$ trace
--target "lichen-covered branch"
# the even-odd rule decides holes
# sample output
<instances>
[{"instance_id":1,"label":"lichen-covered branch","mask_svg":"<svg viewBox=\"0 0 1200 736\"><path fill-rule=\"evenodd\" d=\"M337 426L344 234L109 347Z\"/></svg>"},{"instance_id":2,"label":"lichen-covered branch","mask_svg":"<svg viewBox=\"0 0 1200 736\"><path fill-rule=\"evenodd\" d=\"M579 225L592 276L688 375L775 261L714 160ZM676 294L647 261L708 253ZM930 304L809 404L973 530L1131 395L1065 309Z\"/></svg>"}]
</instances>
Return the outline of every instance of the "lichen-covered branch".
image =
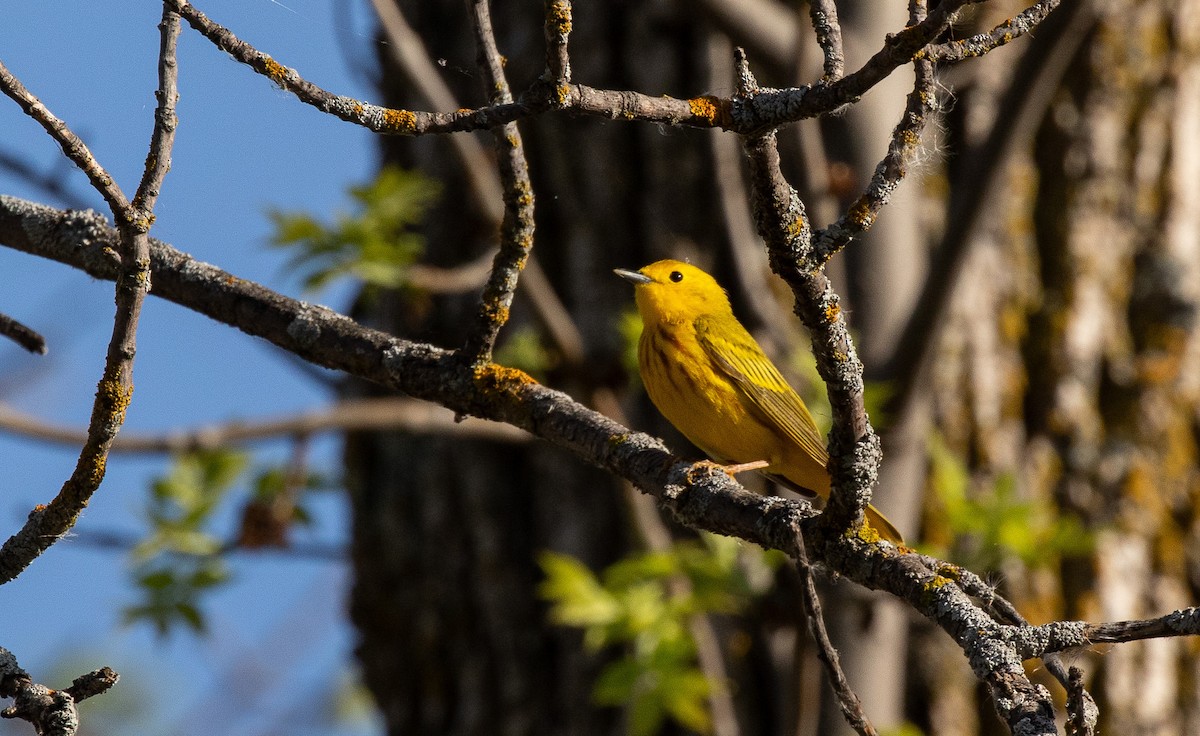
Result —
<instances>
[{"instance_id":1,"label":"lichen-covered branch","mask_svg":"<svg viewBox=\"0 0 1200 736\"><path fill-rule=\"evenodd\" d=\"M546 70L544 80L556 89L564 89L571 82L571 70L568 49L568 39L572 26L572 6L570 0L545 0L545 13L544 32L546 44Z\"/></svg>"},{"instance_id":2,"label":"lichen-covered branch","mask_svg":"<svg viewBox=\"0 0 1200 736\"><path fill-rule=\"evenodd\" d=\"M1006 45L1032 31L1060 4L1061 0L1040 0L1040 1L990 30L967 38L935 45L928 50L928 57L939 63L952 63L981 56L1001 46Z\"/></svg>"},{"instance_id":3,"label":"lichen-covered branch","mask_svg":"<svg viewBox=\"0 0 1200 736\"><path fill-rule=\"evenodd\" d=\"M863 392L862 365L851 342L838 296L823 271L811 264L811 232L803 204L780 170L776 135L772 133L746 138L745 145L750 163L751 191L757 229L766 243L771 267L794 291L796 312L812 335L812 345L818 368L827 386L834 421L830 437L830 470L833 481L833 490L824 516L830 531L835 533L856 524L870 499L871 488L876 484L880 453L879 442L867 419Z\"/></svg>"},{"instance_id":4,"label":"lichen-covered branch","mask_svg":"<svg viewBox=\"0 0 1200 736\"><path fill-rule=\"evenodd\" d=\"M32 724L39 736L73 736L79 729L79 720L75 705L85 699L103 693L114 685L119 679L118 674L109 668L105 667L76 678L69 687L57 690L35 683L25 670L21 668L14 655L7 649L0 647L0 698L12 698L13 704L0 712L0 718L25 720Z\"/></svg>"},{"instance_id":5,"label":"lichen-covered branch","mask_svg":"<svg viewBox=\"0 0 1200 736\"><path fill-rule=\"evenodd\" d=\"M475 109L438 112L391 109L329 92L303 78L295 69L289 68L244 41L184 0L166 0L189 24L219 48L315 108L378 133L392 135L419 135L488 129L553 110L625 120L707 128L718 127L745 134L828 113L860 97L902 65L910 62L952 22L958 10L972 0L947 0L926 19L888 36L880 49L861 68L843 78L809 87L759 90L754 96L740 100L735 111L729 99L707 96L684 99L619 90L603 90L569 82L565 35L570 26L569 5L550 2L546 30L552 38L548 47L550 78L563 84L540 79L510 102L495 103Z\"/></svg>"},{"instance_id":6,"label":"lichen-covered branch","mask_svg":"<svg viewBox=\"0 0 1200 736\"><path fill-rule=\"evenodd\" d=\"M102 375L98 384L86 438L72 474L50 502L32 509L25 524L0 547L0 584L13 580L36 558L69 531L104 478L109 450L124 421L133 390L132 373L136 347L136 335L142 304L150 286L150 251L147 233L154 218L151 209L169 165L175 125L176 73L176 40L179 30L178 17L164 6L159 59L158 102L146 169L133 204L76 135L0 65L0 86L61 145L65 153L82 169L109 205L119 228L115 251L120 254L120 266L115 276L115 316Z\"/></svg>"},{"instance_id":7,"label":"lichen-covered branch","mask_svg":"<svg viewBox=\"0 0 1200 736\"><path fill-rule=\"evenodd\" d=\"M893 131L887 152L878 165L867 188L838 220L814 235L815 258L823 263L848 244L852 239L861 235L870 228L904 177L921 143L921 135L928 119L937 109L933 64L925 57L914 59L915 84L907 97L904 115Z\"/></svg>"},{"instance_id":8,"label":"lichen-covered branch","mask_svg":"<svg viewBox=\"0 0 1200 736\"><path fill-rule=\"evenodd\" d=\"M508 122L494 132L498 165L503 189L504 213L500 235L500 244L481 298L479 310L465 349L470 361L481 364L489 362L499 332L508 319L519 276L532 249L534 236L534 194L519 128L515 122ZM511 103L512 98L490 20L489 0L471 0L470 5L478 52L478 64L483 73L485 85L492 94L491 102L495 104Z\"/></svg>"},{"instance_id":9,"label":"lichen-covered branch","mask_svg":"<svg viewBox=\"0 0 1200 736\"><path fill-rule=\"evenodd\" d=\"M582 459L625 478L652 495L687 526L739 537L769 548L791 549L794 525L816 514L808 503L750 494L720 469L680 461L655 438L631 430L514 370L491 364L472 366L457 352L403 340L363 326L326 308L291 299L228 273L151 239L151 265L156 295L264 339L312 363L351 374L460 413L510 424L569 450ZM71 265L106 281L117 277L121 262L113 248L118 236L102 217L91 211L63 211L0 194L0 244Z\"/></svg>"},{"instance_id":10,"label":"lichen-covered branch","mask_svg":"<svg viewBox=\"0 0 1200 736\"><path fill-rule=\"evenodd\" d=\"M822 82L831 83L841 78L845 71L845 63L843 41L835 0L813 0L810 4L810 17L817 41L823 53L823 63L824 73Z\"/></svg>"}]
</instances>

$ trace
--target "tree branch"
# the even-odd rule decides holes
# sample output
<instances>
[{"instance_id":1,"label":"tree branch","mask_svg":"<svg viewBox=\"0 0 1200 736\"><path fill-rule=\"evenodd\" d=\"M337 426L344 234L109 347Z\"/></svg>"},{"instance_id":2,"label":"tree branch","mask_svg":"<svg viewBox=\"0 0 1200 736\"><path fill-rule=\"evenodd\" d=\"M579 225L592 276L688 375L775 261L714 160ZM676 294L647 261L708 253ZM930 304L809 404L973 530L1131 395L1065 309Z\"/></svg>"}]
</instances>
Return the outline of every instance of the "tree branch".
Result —
<instances>
[{"instance_id":1,"label":"tree branch","mask_svg":"<svg viewBox=\"0 0 1200 736\"><path fill-rule=\"evenodd\" d=\"M333 432L396 430L424 434L439 434L509 443L520 443L529 440L528 434L512 426L468 418L457 422L452 412L436 405L403 397L386 397L375 399L345 400L326 408L274 418L232 421L228 423L172 430L160 433L140 433L124 431L113 441L110 451L114 453L177 453L239 445L285 437ZM38 440L79 446L87 438L85 430L49 423L18 411L0 402L0 430Z\"/></svg>"},{"instance_id":2,"label":"tree branch","mask_svg":"<svg viewBox=\"0 0 1200 736\"><path fill-rule=\"evenodd\" d=\"M79 718L75 707L76 703L106 691L118 681L119 675L108 667L77 677L70 686L61 690L55 690L33 682L27 672L20 667L14 655L7 649L0 647L0 697L13 699L14 704L0 712L1 718L26 720L34 726L39 736L73 736L79 728Z\"/></svg>"},{"instance_id":3,"label":"tree branch","mask_svg":"<svg viewBox=\"0 0 1200 736\"><path fill-rule=\"evenodd\" d=\"M495 142L504 199L504 215L501 227L501 240L481 300L475 323L468 337L465 351L469 360L477 364L489 363L499 331L507 321L518 279L533 246L534 230L534 194L520 132L515 122L509 122L494 132ZM488 0L469 0L477 41L479 66L483 73L486 88L492 92L492 104L508 104L512 98L492 28ZM565 38L562 51L565 58Z\"/></svg>"},{"instance_id":4,"label":"tree branch","mask_svg":"<svg viewBox=\"0 0 1200 736\"><path fill-rule=\"evenodd\" d=\"M9 338L26 350L32 353L45 355L48 351L44 337L29 327L6 315L0 313L0 336Z\"/></svg>"},{"instance_id":5,"label":"tree branch","mask_svg":"<svg viewBox=\"0 0 1200 736\"><path fill-rule=\"evenodd\" d=\"M104 478L109 448L123 423L133 390L132 376L137 327L144 298L150 287L150 265L148 231L153 220L152 208L169 165L175 125L176 73L176 40L179 30L178 17L164 5L159 58L158 102L146 169L132 204L79 138L0 64L0 88L12 98L58 142L67 156L83 171L109 204L119 229L115 250L121 257L116 279L116 312L103 373L98 385L86 439L73 472L49 504L35 506L23 527L0 547L0 583L11 581L70 529Z\"/></svg>"},{"instance_id":6,"label":"tree branch","mask_svg":"<svg viewBox=\"0 0 1200 736\"><path fill-rule=\"evenodd\" d=\"M945 0L927 19L886 37L883 46L860 69L833 82L808 87L758 90L755 95L739 97L735 106L730 100L711 96L684 99L647 95L631 91L601 90L578 84L553 85L541 78L514 101L496 103L476 109L436 112L390 109L328 92L239 38L228 29L216 23L185 0L166 0L189 24L219 48L316 109L382 134L407 135L459 132L493 128L551 110L564 110L579 114L663 124L722 128L747 134L827 113L855 100L914 57L949 26L960 8L977 0ZM548 22L555 36L566 25L551 18ZM547 50L555 54L561 53L555 44Z\"/></svg>"},{"instance_id":7,"label":"tree branch","mask_svg":"<svg viewBox=\"0 0 1200 736\"><path fill-rule=\"evenodd\" d=\"M928 51L929 57L934 61L944 63L954 63L970 58L977 58L1001 46L1008 44L1033 30L1060 4L1061 0L1040 0L1039 2L990 30L965 39L957 40L931 46Z\"/></svg>"},{"instance_id":8,"label":"tree branch","mask_svg":"<svg viewBox=\"0 0 1200 736\"><path fill-rule=\"evenodd\" d=\"M828 636L825 626L822 611L804 541L802 537L796 539L797 554L794 560L801 579L801 596L804 601L809 632L817 646L817 656L825 667L828 680L835 693L844 718L851 727L862 736L877 736L877 731L867 718L860 699L850 686L840 665L840 658Z\"/></svg>"}]
</instances>

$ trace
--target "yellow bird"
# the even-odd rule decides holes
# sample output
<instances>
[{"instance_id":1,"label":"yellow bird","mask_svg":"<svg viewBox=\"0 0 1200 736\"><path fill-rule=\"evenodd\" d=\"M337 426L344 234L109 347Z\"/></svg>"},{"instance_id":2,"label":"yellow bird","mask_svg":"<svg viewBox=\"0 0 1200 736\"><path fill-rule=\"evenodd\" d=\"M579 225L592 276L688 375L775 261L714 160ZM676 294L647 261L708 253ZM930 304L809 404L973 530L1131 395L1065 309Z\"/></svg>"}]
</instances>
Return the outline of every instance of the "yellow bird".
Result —
<instances>
[{"instance_id":1,"label":"yellow bird","mask_svg":"<svg viewBox=\"0 0 1200 736\"><path fill-rule=\"evenodd\" d=\"M762 468L763 474L795 490L829 499L831 481L827 468L828 457L825 444L805 404L734 315L726 293L712 277L695 266L674 260L661 260L634 272L615 268L615 273L635 285L636 303L644 326L638 347L639 370L649 397L662 414L683 434L714 461L723 464ZM866 508L866 522L884 538L899 545L904 540L896 528L872 506Z\"/></svg>"}]
</instances>

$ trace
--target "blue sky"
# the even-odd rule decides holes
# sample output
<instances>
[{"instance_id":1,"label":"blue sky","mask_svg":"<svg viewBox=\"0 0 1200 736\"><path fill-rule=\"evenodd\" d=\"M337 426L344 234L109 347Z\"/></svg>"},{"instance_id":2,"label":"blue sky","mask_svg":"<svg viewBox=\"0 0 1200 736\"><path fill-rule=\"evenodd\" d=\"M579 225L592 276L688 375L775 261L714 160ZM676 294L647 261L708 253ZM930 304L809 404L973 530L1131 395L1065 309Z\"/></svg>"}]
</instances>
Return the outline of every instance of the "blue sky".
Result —
<instances>
[{"instance_id":1,"label":"blue sky","mask_svg":"<svg viewBox=\"0 0 1200 736\"><path fill-rule=\"evenodd\" d=\"M279 553L234 558L235 581L207 602L212 636L201 639L185 633L160 642L146 626L122 627L120 609L135 600L123 553L68 539L52 548L16 581L0 588L0 640L38 680L67 675L55 667L67 660L76 674L107 663L122 673L130 691L163 696L152 709L145 733L263 733L271 730L331 732L315 720L306 694L330 689L329 677L352 660L353 635L343 617L349 574L342 563L295 560ZM345 188L372 178L377 159L370 134L307 107L225 55L185 25L180 40L180 123L171 172L167 176L152 235L235 274L293 295L343 308L350 292L348 284L318 295L304 295L280 253L267 250L267 209L306 210L325 217L346 205ZM152 1L93 3L17 0L6 4L0 31L0 60L80 136L130 196L140 176L152 124L160 6ZM329 392L264 343L168 303L148 299L138 338L134 401L125 427L134 431L158 431L290 412L328 403ZM0 341L0 401L53 422L84 426L112 324L112 286L51 262L0 248L0 309L48 337L50 354L36 357ZM326 89L369 100L374 38L369 2L298 0L197 0L197 8ZM78 448L54 446L0 433L0 535L15 532L32 506L51 498L74 465ZM143 533L140 510L149 479L165 470L166 458L117 456L77 530ZM51 175L69 169L56 144L7 97L0 100L0 149ZM346 511L336 492L317 501L318 524L303 537L337 544L344 539ZM61 205L20 178L0 172L0 192ZM313 462L336 471L339 444L329 437L314 445ZM93 209L109 213L77 172L64 179ZM287 457L288 446L268 443L254 447L259 465ZM27 724L5 722L0 733L31 733Z\"/></svg>"}]
</instances>

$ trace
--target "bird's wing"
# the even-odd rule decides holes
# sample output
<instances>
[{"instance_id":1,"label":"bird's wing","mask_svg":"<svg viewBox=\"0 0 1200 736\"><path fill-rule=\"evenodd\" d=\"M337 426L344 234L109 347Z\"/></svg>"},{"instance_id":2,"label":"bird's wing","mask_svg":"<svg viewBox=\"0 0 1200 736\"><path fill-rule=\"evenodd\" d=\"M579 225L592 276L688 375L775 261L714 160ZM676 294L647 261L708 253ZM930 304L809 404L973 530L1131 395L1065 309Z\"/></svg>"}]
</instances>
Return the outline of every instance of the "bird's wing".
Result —
<instances>
[{"instance_id":1,"label":"bird's wing","mask_svg":"<svg viewBox=\"0 0 1200 736\"><path fill-rule=\"evenodd\" d=\"M695 323L698 341L717 369L730 379L747 401L749 408L788 437L812 457L824 462L828 459L825 445L807 408L797 393L786 381L749 333L736 321L731 324L721 319L721 329L714 329L714 320L702 318Z\"/></svg>"}]
</instances>

